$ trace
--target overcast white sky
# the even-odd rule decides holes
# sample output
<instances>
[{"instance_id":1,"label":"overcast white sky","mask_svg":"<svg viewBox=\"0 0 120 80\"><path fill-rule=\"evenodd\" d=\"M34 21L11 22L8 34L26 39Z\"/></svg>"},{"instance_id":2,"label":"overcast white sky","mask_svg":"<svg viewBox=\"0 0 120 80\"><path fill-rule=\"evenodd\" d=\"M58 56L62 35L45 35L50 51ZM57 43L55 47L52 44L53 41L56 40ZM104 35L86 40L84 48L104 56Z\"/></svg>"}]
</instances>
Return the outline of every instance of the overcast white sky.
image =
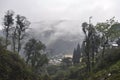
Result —
<instances>
[{"instance_id":1,"label":"overcast white sky","mask_svg":"<svg viewBox=\"0 0 120 80\"><path fill-rule=\"evenodd\" d=\"M88 17L93 16L93 22L100 21L105 21L105 20L110 18L114 16L119 20L120 18L120 10L119 3L120 5L120 0L0 0L0 23L2 20L2 16L3 18L4 12L5 12L10 9L14 11L15 11L16 14L20 14L25 16L32 22L34 22L44 20L59 20L63 19L68 20L78 20L82 22L88 20Z\"/></svg>"}]
</instances>

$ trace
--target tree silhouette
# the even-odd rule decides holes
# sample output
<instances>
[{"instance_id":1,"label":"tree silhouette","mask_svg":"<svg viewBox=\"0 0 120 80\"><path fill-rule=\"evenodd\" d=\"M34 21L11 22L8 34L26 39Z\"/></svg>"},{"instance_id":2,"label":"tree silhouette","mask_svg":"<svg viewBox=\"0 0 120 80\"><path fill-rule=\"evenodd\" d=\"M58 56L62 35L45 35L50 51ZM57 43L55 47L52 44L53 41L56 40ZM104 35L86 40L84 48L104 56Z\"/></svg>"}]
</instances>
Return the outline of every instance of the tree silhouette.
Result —
<instances>
[{"instance_id":1,"label":"tree silhouette","mask_svg":"<svg viewBox=\"0 0 120 80\"><path fill-rule=\"evenodd\" d=\"M77 48L78 49L74 49L73 56L73 60L72 58L73 64L78 64L80 62L81 52L80 45L78 43Z\"/></svg>"},{"instance_id":2,"label":"tree silhouette","mask_svg":"<svg viewBox=\"0 0 120 80\"><path fill-rule=\"evenodd\" d=\"M6 44L6 48L7 50L8 43L8 39L10 30L12 27L14 23L14 19L13 18L14 12L12 10L8 10L5 15L4 18L3 24L4 28L3 30L5 34L5 36L6 40L5 38Z\"/></svg>"},{"instance_id":3,"label":"tree silhouette","mask_svg":"<svg viewBox=\"0 0 120 80\"><path fill-rule=\"evenodd\" d=\"M16 17L16 29L17 33L18 45L18 53L21 49L21 40L23 40L26 35L25 31L26 33L26 31L29 27L30 23L26 18L26 17L18 15Z\"/></svg>"},{"instance_id":4,"label":"tree silhouette","mask_svg":"<svg viewBox=\"0 0 120 80\"><path fill-rule=\"evenodd\" d=\"M33 38L29 40L26 44L24 48L25 50L26 59L26 63L32 67L34 72L39 73L40 69L44 64L48 63L48 59L46 54L43 54L43 52L45 49L45 45L40 41L38 41Z\"/></svg>"}]
</instances>

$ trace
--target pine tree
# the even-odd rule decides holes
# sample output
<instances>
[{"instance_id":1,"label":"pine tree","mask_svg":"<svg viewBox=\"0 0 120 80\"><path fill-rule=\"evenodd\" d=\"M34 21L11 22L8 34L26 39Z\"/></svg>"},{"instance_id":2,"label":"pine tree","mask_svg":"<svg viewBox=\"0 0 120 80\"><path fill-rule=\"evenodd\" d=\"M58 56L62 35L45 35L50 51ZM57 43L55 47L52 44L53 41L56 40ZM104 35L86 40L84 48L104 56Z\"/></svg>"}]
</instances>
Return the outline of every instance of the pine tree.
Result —
<instances>
[{"instance_id":1,"label":"pine tree","mask_svg":"<svg viewBox=\"0 0 120 80\"><path fill-rule=\"evenodd\" d=\"M81 52L80 45L78 43L77 48L78 49L74 49L73 56L73 64L78 64L80 62Z\"/></svg>"},{"instance_id":2,"label":"pine tree","mask_svg":"<svg viewBox=\"0 0 120 80\"><path fill-rule=\"evenodd\" d=\"M76 62L76 52L77 52L75 48L73 54L73 59L72 60L74 65Z\"/></svg>"}]
</instances>

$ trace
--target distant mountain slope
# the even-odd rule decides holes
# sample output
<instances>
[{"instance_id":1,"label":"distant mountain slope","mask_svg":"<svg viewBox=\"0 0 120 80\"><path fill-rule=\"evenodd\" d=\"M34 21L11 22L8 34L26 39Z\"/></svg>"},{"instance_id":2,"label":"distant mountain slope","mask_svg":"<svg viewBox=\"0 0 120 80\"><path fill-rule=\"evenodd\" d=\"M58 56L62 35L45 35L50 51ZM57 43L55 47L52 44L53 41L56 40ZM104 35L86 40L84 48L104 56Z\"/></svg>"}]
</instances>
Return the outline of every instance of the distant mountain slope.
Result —
<instances>
[{"instance_id":1,"label":"distant mountain slope","mask_svg":"<svg viewBox=\"0 0 120 80\"><path fill-rule=\"evenodd\" d=\"M62 20L53 21L55 20L51 21L47 21L35 22L31 24L31 28L32 28L31 32L30 32L32 36L30 37L34 37L40 40L44 43L46 44L48 49L53 49L53 51L55 54L60 53L70 54L72 53L74 48L77 44L82 42L83 38L84 37L82 32L81 25L79 22L80 21L76 21Z\"/></svg>"}]
</instances>

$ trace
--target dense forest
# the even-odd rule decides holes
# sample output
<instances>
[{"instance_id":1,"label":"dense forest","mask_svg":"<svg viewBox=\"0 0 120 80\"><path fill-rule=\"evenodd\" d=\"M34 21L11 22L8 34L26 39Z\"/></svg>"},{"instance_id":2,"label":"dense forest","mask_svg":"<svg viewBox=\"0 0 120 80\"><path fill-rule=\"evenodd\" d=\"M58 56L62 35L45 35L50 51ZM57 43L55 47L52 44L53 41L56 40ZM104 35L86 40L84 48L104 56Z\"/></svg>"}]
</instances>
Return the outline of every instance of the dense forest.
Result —
<instances>
[{"instance_id":1,"label":"dense forest","mask_svg":"<svg viewBox=\"0 0 120 80\"><path fill-rule=\"evenodd\" d=\"M50 56L51 52L47 52L46 48L47 46L41 41L33 37L31 38L27 36L30 36L29 32L30 28L30 22L25 16L17 15L14 11L8 10L4 15L2 26L3 26L2 31L3 35L0 36L0 80L120 80L120 24L114 17L105 21L106 22L99 22L95 25L91 22L93 17L89 17L89 21L88 22L84 22L79 26L81 27L84 34L84 39L81 44L76 45L76 48L73 49L73 54L72 58L70 57L65 57L65 56L60 60L58 64L50 63L52 60Z\"/></svg>"}]
</instances>

